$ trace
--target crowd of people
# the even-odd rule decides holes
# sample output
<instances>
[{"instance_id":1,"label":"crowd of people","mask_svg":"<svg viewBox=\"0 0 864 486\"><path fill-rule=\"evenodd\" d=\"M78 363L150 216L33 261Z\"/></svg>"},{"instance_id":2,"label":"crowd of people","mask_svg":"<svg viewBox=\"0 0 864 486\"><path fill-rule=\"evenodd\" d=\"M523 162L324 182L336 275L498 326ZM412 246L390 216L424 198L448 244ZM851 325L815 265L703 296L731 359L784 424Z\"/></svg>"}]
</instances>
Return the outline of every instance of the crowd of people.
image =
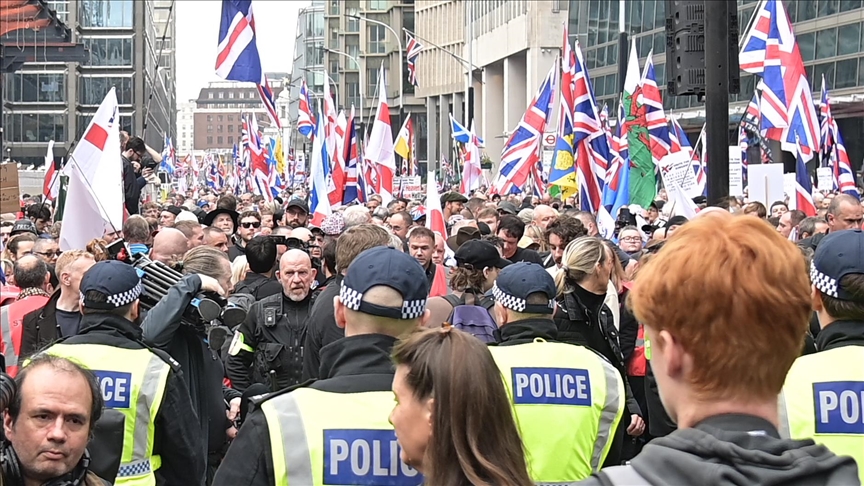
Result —
<instances>
[{"instance_id":1,"label":"crowd of people","mask_svg":"<svg viewBox=\"0 0 864 486\"><path fill-rule=\"evenodd\" d=\"M339 208L315 226L302 187L271 202L250 193L236 196L198 188L161 202L128 203L123 228L109 228L85 248L60 251L51 204L28 195L23 213L3 218L0 317L5 371L18 387L4 413L1 484L258 485L381 484L415 485L646 484L859 484L864 478L864 299L864 240L861 202L847 195L818 195L819 215L811 218L779 201L770 206L731 198L716 207L703 207L694 220L667 214L663 191L648 208L631 207L617 221L614 239L603 239L594 215L577 209L572 199L444 193L440 202L448 234L428 230L424 201L370 197L367 204ZM180 272L155 305L142 305L149 289L134 261L143 258ZM213 319L201 326L189 324L187 310L199 305L203 294L243 311L241 320ZM137 177L144 148L128 144L124 157ZM116 260L116 245L122 241L128 261ZM130 191L141 190L130 175Z\"/></svg>"}]
</instances>

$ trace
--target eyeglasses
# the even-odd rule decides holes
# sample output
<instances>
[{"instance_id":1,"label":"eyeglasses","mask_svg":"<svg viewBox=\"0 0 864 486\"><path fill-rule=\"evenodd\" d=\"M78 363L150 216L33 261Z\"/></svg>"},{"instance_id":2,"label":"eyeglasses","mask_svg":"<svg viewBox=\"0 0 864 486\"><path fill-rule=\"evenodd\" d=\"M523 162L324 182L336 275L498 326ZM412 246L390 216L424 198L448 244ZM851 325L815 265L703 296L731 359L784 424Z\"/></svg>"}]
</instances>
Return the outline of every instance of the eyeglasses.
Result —
<instances>
[{"instance_id":1,"label":"eyeglasses","mask_svg":"<svg viewBox=\"0 0 864 486\"><path fill-rule=\"evenodd\" d=\"M639 237L623 237L625 238L621 238L620 241L625 242L636 242L641 241L641 238Z\"/></svg>"},{"instance_id":2,"label":"eyeglasses","mask_svg":"<svg viewBox=\"0 0 864 486\"><path fill-rule=\"evenodd\" d=\"M52 252L51 251L47 252L33 252L39 255L41 255L45 257L57 256L57 257L61 256L63 252L61 250L57 250Z\"/></svg>"},{"instance_id":3,"label":"eyeglasses","mask_svg":"<svg viewBox=\"0 0 864 486\"><path fill-rule=\"evenodd\" d=\"M240 224L243 228L247 229L252 228L258 228L261 226L261 222L241 222Z\"/></svg>"}]
</instances>

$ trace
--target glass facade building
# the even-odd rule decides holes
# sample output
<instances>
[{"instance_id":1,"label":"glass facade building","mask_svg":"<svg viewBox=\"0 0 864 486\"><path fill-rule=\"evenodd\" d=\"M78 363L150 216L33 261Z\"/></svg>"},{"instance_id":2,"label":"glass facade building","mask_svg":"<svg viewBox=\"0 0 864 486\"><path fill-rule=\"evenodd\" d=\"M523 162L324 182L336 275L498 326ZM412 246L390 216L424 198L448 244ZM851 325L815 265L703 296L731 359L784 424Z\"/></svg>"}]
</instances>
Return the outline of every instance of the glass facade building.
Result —
<instances>
[{"instance_id":1,"label":"glass facade building","mask_svg":"<svg viewBox=\"0 0 864 486\"><path fill-rule=\"evenodd\" d=\"M55 156L62 156L73 141L80 138L110 88L114 87L118 98L121 128L133 135L141 136L146 125L145 142L160 151L164 133L175 136L176 115L174 47L176 15L169 15L170 0L139 1L131 0L54 0L46 2L72 30L74 41L82 43L89 51L89 60L79 63L26 63L19 71L3 76L4 130L4 145L12 159L28 164L39 165L43 163L48 140L56 141Z\"/></svg>"},{"instance_id":2,"label":"glass facade building","mask_svg":"<svg viewBox=\"0 0 864 486\"><path fill-rule=\"evenodd\" d=\"M823 75L832 100L832 107L853 164L859 171L864 157L864 54L864 0L784 0L784 4L794 25L796 37L817 104ZM607 104L614 118L621 84L617 75L619 58L629 54L618 52L620 2L616 0L570 0L569 5L569 29L572 41L579 39L599 105ZM694 143L705 117L692 114L705 109L704 104L695 97L666 96L665 21L665 0L625 0L625 29L635 41L641 68L653 48L655 72L667 113L689 113L680 121ZM753 76L742 72L740 94L730 94L731 107L739 109L751 99L755 88ZM745 35L747 26L758 4L758 0L738 0L738 21L741 38ZM734 115L729 119L734 122L738 119Z\"/></svg>"}]
</instances>

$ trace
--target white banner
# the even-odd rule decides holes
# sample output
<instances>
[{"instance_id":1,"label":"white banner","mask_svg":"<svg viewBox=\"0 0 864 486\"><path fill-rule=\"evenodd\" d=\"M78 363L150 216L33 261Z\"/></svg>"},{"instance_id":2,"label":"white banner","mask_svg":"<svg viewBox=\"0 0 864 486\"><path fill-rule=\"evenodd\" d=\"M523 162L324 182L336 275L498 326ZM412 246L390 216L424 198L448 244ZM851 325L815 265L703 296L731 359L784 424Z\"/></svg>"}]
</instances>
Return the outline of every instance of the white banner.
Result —
<instances>
[{"instance_id":1,"label":"white banner","mask_svg":"<svg viewBox=\"0 0 864 486\"><path fill-rule=\"evenodd\" d=\"M698 186L690 157L690 153L682 150L668 155L661 159L659 165L661 176L668 193L670 186L674 183L681 190L686 197L691 199L703 194Z\"/></svg>"},{"instance_id":2,"label":"white banner","mask_svg":"<svg viewBox=\"0 0 864 486\"><path fill-rule=\"evenodd\" d=\"M742 196L744 193L742 157L741 147L737 146L729 146L729 196Z\"/></svg>"},{"instance_id":3,"label":"white banner","mask_svg":"<svg viewBox=\"0 0 864 486\"><path fill-rule=\"evenodd\" d=\"M783 163L776 164L752 164L748 166L748 189L749 201L758 201L763 203L768 208L774 201L782 201L784 198L784 184Z\"/></svg>"}]
</instances>

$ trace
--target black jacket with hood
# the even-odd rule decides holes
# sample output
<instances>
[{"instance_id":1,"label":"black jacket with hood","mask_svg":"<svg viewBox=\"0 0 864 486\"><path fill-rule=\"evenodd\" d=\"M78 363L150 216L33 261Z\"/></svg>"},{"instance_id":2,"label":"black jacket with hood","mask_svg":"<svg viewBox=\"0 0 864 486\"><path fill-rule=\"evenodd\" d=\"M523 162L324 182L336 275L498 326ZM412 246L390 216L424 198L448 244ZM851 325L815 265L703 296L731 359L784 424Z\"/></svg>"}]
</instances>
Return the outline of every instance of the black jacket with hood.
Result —
<instances>
[{"instance_id":1,"label":"black jacket with hood","mask_svg":"<svg viewBox=\"0 0 864 486\"><path fill-rule=\"evenodd\" d=\"M668 436L652 440L629 465L604 470L578 483L580 486L639 485L663 486L696 485L727 486L847 486L860 484L855 461L850 457L837 455L810 439L804 440L781 439L777 429L766 420L750 415L728 414L707 418L691 428L677 430ZM620 473L620 479L612 479Z\"/></svg>"}]
</instances>

